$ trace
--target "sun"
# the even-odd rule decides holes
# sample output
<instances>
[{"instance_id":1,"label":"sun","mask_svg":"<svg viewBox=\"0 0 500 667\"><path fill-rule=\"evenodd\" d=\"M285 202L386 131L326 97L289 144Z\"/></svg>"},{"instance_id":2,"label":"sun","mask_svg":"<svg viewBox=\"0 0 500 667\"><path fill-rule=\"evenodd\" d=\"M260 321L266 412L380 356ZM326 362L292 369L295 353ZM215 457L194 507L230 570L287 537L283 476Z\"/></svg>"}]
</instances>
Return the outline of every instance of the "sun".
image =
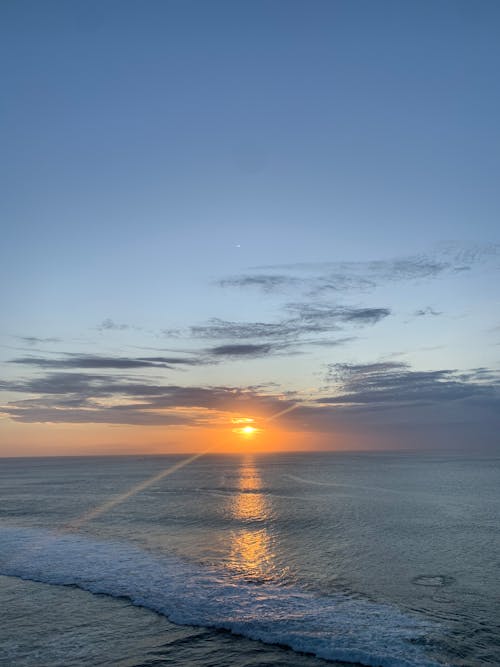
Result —
<instances>
[{"instance_id":1,"label":"sun","mask_svg":"<svg viewBox=\"0 0 500 667\"><path fill-rule=\"evenodd\" d=\"M246 438L248 438L252 437L256 435L262 430L253 426L247 425L242 427L232 429L234 430L232 431L237 434Z\"/></svg>"},{"instance_id":2,"label":"sun","mask_svg":"<svg viewBox=\"0 0 500 667\"><path fill-rule=\"evenodd\" d=\"M251 426L246 426L242 428L241 427L240 431L242 434L247 435L251 435L257 432L257 430L255 427Z\"/></svg>"},{"instance_id":3,"label":"sun","mask_svg":"<svg viewBox=\"0 0 500 667\"><path fill-rule=\"evenodd\" d=\"M262 430L251 424L254 422L253 418L245 417L232 418L232 423L236 426L232 431L237 434L246 438L250 438L258 434Z\"/></svg>"}]
</instances>

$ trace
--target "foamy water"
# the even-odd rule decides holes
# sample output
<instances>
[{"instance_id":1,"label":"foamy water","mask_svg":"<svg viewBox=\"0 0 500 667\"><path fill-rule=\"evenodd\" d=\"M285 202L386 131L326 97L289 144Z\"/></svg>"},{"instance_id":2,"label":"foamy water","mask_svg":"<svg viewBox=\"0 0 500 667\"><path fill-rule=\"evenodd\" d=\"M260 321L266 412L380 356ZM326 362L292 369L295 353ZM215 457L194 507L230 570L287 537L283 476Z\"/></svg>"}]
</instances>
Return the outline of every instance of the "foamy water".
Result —
<instances>
[{"instance_id":1,"label":"foamy water","mask_svg":"<svg viewBox=\"0 0 500 667\"><path fill-rule=\"evenodd\" d=\"M273 644L280 644L327 659L348 661L387 667L431 666L436 663L427 660L421 648L412 642L423 639L432 628L432 623L399 612L397 608L343 595L318 596L289 586L235 582L223 571L195 566L173 558L156 558L136 547L124 543L99 541L85 537L52 533L35 529L6 528L0 531L0 573L50 584L75 585L90 592L129 598L132 603L163 614L175 623L226 629L250 638Z\"/></svg>"}]
</instances>

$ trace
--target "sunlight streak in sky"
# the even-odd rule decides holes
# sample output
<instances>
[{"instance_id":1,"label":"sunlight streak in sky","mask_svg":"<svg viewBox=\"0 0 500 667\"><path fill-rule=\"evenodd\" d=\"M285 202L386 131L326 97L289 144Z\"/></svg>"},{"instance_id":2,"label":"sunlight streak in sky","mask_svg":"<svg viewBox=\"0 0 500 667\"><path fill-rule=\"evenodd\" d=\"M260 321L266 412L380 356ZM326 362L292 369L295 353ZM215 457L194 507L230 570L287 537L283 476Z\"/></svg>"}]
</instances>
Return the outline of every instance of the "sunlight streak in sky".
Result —
<instances>
[{"instance_id":1,"label":"sunlight streak in sky","mask_svg":"<svg viewBox=\"0 0 500 667\"><path fill-rule=\"evenodd\" d=\"M271 421L298 408L301 404L300 403L296 403L291 406L287 408L272 415L264 420L267 422Z\"/></svg>"}]
</instances>

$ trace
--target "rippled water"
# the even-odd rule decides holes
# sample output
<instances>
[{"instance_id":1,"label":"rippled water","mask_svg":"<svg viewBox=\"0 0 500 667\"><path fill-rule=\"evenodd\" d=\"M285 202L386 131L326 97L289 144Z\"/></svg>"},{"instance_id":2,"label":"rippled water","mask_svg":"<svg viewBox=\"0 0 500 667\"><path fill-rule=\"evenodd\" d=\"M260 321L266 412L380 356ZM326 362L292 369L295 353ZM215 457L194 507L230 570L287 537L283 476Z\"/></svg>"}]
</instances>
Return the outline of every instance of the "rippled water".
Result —
<instances>
[{"instance_id":1,"label":"rippled water","mask_svg":"<svg viewBox=\"0 0 500 667\"><path fill-rule=\"evenodd\" d=\"M116 504L108 502L181 461L178 457L147 457L2 460L0 478L0 665L53 665L320 665L318 658L370 665L500 665L499 591L500 554L500 460L447 455L373 454L285 454L263 456L205 456L139 490Z\"/></svg>"}]
</instances>

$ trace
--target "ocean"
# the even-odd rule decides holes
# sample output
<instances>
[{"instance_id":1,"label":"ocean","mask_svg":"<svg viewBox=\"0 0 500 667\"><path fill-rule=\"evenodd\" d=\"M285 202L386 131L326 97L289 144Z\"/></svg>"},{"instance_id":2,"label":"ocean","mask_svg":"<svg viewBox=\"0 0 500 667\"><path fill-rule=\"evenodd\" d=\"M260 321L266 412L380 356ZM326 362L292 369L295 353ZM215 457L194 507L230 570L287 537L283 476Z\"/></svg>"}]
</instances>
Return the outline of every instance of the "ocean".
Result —
<instances>
[{"instance_id":1,"label":"ocean","mask_svg":"<svg viewBox=\"0 0 500 667\"><path fill-rule=\"evenodd\" d=\"M4 667L148 667L172 665L186 667L318 667L334 663L391 667L500 665L500 458L444 453L284 453L263 455L205 455L179 466L185 457L173 456L0 459L0 664Z\"/></svg>"}]
</instances>

